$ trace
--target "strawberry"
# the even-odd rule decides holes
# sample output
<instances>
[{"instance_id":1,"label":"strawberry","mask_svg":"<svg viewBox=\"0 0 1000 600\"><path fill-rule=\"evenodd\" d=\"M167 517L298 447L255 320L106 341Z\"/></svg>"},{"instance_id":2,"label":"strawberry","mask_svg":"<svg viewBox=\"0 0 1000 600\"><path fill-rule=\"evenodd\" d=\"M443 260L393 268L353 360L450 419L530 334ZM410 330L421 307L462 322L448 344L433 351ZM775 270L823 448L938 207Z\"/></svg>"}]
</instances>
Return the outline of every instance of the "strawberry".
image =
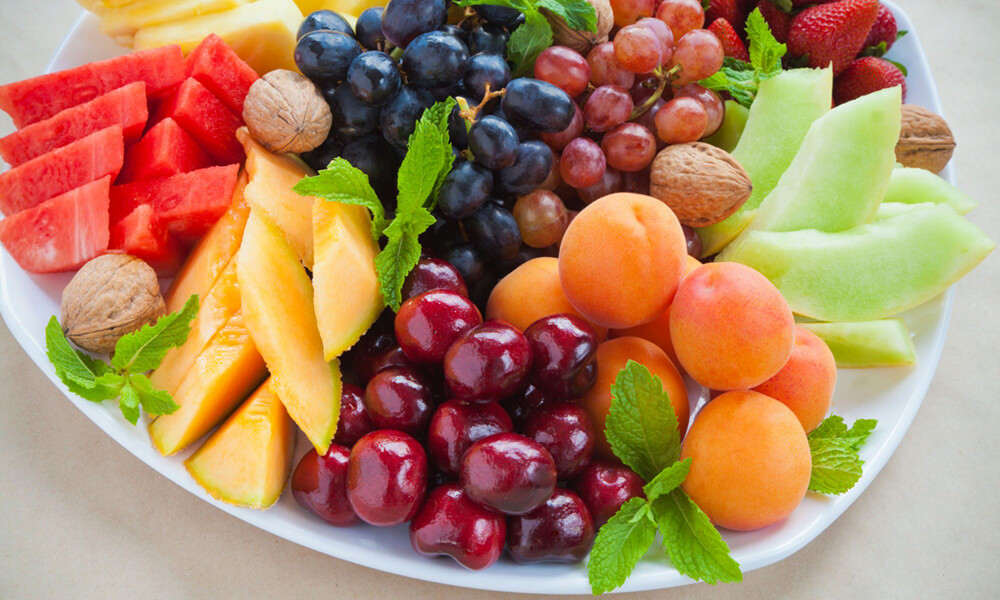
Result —
<instances>
[{"instance_id":1,"label":"strawberry","mask_svg":"<svg viewBox=\"0 0 1000 600\"><path fill-rule=\"evenodd\" d=\"M705 12L705 23L711 23L720 18L725 19L731 25L739 29L741 24L745 24L747 13L744 12L738 0L709 0L709 5Z\"/></svg>"},{"instance_id":2,"label":"strawberry","mask_svg":"<svg viewBox=\"0 0 1000 600\"><path fill-rule=\"evenodd\" d=\"M879 4L877 16L873 25L862 47L864 49L871 47L877 47L881 42L885 42L887 51L891 48L897 38L898 29L895 18L889 9L884 4Z\"/></svg>"},{"instance_id":3,"label":"strawberry","mask_svg":"<svg viewBox=\"0 0 1000 600\"><path fill-rule=\"evenodd\" d=\"M834 2L815 6L805 9L793 18L788 35L788 53L793 56L808 56L808 66L815 68L821 68L833 63L834 77L843 72L860 51L877 16L879 4L877 0L841 0Z\"/></svg>"},{"instance_id":4,"label":"strawberry","mask_svg":"<svg viewBox=\"0 0 1000 600\"><path fill-rule=\"evenodd\" d=\"M762 15L769 26L772 33L778 42L783 43L787 42L789 28L792 20L792 16L778 8L777 6L768 0L760 0L757 4L756 8L760 9Z\"/></svg>"},{"instance_id":5,"label":"strawberry","mask_svg":"<svg viewBox=\"0 0 1000 600\"><path fill-rule=\"evenodd\" d=\"M902 97L905 104L906 92L905 77L901 71L892 63L882 58L874 57L864 57L853 61L835 80L833 88L833 96L835 103L839 105L872 92L900 85L902 89Z\"/></svg>"},{"instance_id":6,"label":"strawberry","mask_svg":"<svg viewBox=\"0 0 1000 600\"><path fill-rule=\"evenodd\" d=\"M747 49L731 24L726 19L718 18L711 23L707 29L718 37L723 47L725 56L732 57L744 61L749 61L749 55Z\"/></svg>"}]
</instances>

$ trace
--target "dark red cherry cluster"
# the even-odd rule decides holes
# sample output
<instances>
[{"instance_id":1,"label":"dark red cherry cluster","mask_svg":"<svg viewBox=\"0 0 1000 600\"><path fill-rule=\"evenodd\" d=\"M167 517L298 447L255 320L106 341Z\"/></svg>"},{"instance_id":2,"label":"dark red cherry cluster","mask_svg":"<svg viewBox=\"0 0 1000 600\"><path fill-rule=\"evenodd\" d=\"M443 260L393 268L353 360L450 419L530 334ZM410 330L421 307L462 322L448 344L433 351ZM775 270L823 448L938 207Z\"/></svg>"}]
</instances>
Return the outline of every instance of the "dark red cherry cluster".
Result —
<instances>
[{"instance_id":1,"label":"dark red cherry cluster","mask_svg":"<svg viewBox=\"0 0 1000 600\"><path fill-rule=\"evenodd\" d=\"M380 319L343 361L346 376L359 384L343 384L340 420L333 443L324 457L311 450L299 461L292 478L292 492L298 503L331 525L350 526L360 521L380 527L409 523L411 544L422 556L449 555L469 569L482 569L496 562L505 548L517 562L576 562L587 556L597 529L628 499L642 495L642 478L623 466L591 461L596 434L586 412L574 402L595 384L598 337L591 325L574 315L562 314L542 318L523 332L503 321L483 321L456 268L438 259L422 259L403 286L405 301L393 319Z\"/></svg>"}]
</instances>

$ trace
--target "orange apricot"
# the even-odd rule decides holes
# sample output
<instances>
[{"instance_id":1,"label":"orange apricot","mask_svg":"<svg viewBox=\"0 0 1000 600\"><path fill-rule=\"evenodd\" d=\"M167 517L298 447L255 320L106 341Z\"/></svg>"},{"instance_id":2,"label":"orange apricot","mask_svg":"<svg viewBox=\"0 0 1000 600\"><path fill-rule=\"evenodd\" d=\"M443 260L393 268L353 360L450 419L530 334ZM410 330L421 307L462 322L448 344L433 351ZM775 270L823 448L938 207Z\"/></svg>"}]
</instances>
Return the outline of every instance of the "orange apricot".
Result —
<instances>
[{"instance_id":1,"label":"orange apricot","mask_svg":"<svg viewBox=\"0 0 1000 600\"><path fill-rule=\"evenodd\" d=\"M829 347L815 333L796 325L794 346L791 355L783 368L774 376L753 389L778 400L790 408L795 414L807 433L816 428L828 413L833 395L837 376L835 359Z\"/></svg>"},{"instance_id":2,"label":"orange apricot","mask_svg":"<svg viewBox=\"0 0 1000 600\"><path fill-rule=\"evenodd\" d=\"M696 417L682 445L681 459L692 458L690 471L682 485L683 489L716 525L735 530L751 530L765 527L784 519L799 505L807 490L811 473L811 456L806 434L795 415L787 406L768 396L752 391L735 391L722 394L705 406Z\"/></svg>"},{"instance_id":3,"label":"orange apricot","mask_svg":"<svg viewBox=\"0 0 1000 600\"><path fill-rule=\"evenodd\" d=\"M604 435L605 423L612 399L611 388L620 370L625 367L630 359L647 367L652 375L659 377L671 401L672 406L678 419L678 426L682 437L686 429L689 416L689 404L684 380L676 368L663 351L651 342L635 337L622 337L602 343L599 347L596 356L598 368L598 378L593 388L576 402L586 410L594 427L596 440L595 451L599 457L617 461Z\"/></svg>"},{"instance_id":4,"label":"orange apricot","mask_svg":"<svg viewBox=\"0 0 1000 600\"><path fill-rule=\"evenodd\" d=\"M566 298L560 283L558 260L552 257L539 257L526 262L499 281L488 298L485 319L497 319L507 321L523 332L538 319L555 314L567 313L583 317ZM599 340L603 341L607 335L607 329L591 322L597 331Z\"/></svg>"},{"instance_id":5,"label":"orange apricot","mask_svg":"<svg viewBox=\"0 0 1000 600\"><path fill-rule=\"evenodd\" d=\"M670 339L682 368L697 381L708 388L724 391L753 388L771 378L784 366L793 350L795 327L791 309L776 287L756 270L742 264L723 262L706 264L697 268L682 281L672 305L669 319Z\"/></svg>"},{"instance_id":6,"label":"orange apricot","mask_svg":"<svg viewBox=\"0 0 1000 600\"><path fill-rule=\"evenodd\" d=\"M652 197L633 193L616 193L604 197L585 207L567 229L560 246L559 259L559 273L565 295L573 306L590 321L611 328L623 329L652 321L666 310L674 295L686 264L686 243L680 224L669 207Z\"/></svg>"}]
</instances>

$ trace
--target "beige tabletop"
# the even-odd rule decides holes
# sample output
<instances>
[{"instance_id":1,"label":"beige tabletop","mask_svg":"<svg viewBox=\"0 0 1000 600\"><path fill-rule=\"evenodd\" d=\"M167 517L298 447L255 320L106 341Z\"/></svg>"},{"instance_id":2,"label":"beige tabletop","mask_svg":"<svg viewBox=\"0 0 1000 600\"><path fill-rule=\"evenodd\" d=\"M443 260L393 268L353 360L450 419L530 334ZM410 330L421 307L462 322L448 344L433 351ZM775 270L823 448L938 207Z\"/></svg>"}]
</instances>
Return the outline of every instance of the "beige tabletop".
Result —
<instances>
[{"instance_id":1,"label":"beige tabletop","mask_svg":"<svg viewBox=\"0 0 1000 600\"><path fill-rule=\"evenodd\" d=\"M140 462L83 416L38 370L4 327L0 327L0 599L307 598L511 598L405 579L328 557L259 530L199 500ZM904 441L874 483L837 522L801 551L780 563L746 574L743 584L713 588L704 584L632 596L636 598L1000 598L1000 356L1000 255L994 255L960 283L945 351L926 400ZM997 196L997 145L1000 139L1000 40L1000 1L899 0L916 24L937 80L946 114L958 141L956 159L961 186L982 205L969 216L995 240L1000 240L1000 200ZM39 74L80 11L71 0L0 0L0 84ZM9 119L1 115L0 136L12 131Z\"/></svg>"}]
</instances>

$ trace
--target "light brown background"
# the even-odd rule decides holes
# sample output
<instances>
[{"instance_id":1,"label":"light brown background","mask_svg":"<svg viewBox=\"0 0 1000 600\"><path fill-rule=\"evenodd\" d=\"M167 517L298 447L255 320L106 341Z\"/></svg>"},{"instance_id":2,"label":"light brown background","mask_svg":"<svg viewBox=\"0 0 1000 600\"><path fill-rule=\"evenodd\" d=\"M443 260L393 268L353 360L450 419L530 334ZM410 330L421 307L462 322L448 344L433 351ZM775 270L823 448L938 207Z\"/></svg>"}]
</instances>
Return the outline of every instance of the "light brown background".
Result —
<instances>
[{"instance_id":1,"label":"light brown background","mask_svg":"<svg viewBox=\"0 0 1000 600\"><path fill-rule=\"evenodd\" d=\"M4 326L0 328L0 598L281 598L333 600L339 598L500 598L504 596L414 581L364 568L308 550L254 528L195 498L132 457L77 411L28 359ZM1000 255L993 255L960 284L945 353L924 404L900 448L867 492L830 528L799 553L775 565L747 574L742 585L713 588L703 585L630 596L637 598L840 598L1000 598L1000 390L998 340L1000 313ZM1000 200L997 196L1000 58L1000 3L995 0L899 0L915 22L937 79L946 113L958 141L957 162L961 186L982 204L970 217L995 240L1000 240ZM39 74L80 10L69 0L0 0L0 84ZM0 114L0 136L12 131L9 119Z\"/></svg>"}]
</instances>

